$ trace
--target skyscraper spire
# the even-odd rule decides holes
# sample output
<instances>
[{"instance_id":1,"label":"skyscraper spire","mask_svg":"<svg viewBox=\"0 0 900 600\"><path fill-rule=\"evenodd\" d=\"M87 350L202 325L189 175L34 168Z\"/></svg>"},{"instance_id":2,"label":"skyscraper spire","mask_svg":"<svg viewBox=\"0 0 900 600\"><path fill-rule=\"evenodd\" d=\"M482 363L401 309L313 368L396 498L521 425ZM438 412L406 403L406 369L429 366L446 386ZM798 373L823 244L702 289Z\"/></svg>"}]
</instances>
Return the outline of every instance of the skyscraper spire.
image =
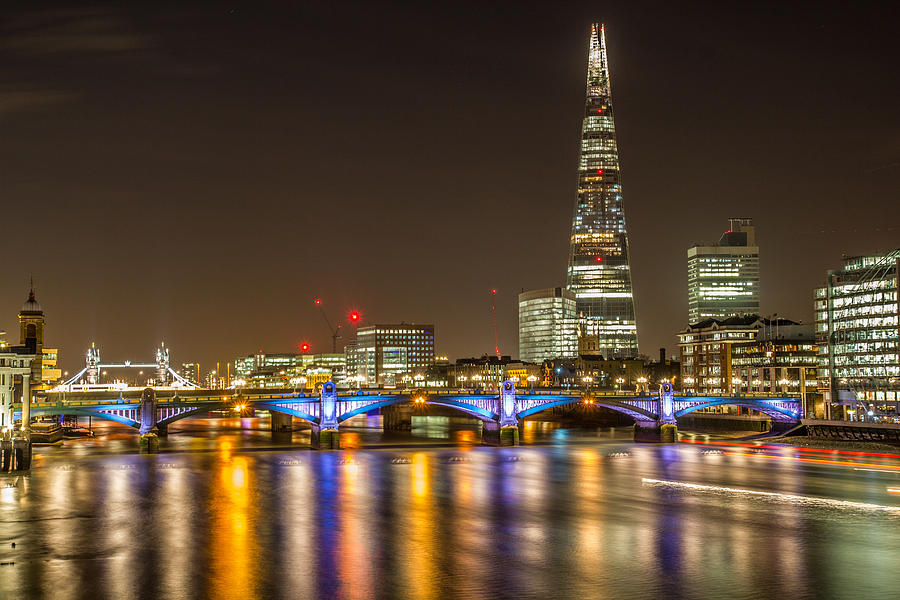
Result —
<instances>
[{"instance_id":1,"label":"skyscraper spire","mask_svg":"<svg viewBox=\"0 0 900 600\"><path fill-rule=\"evenodd\" d=\"M630 271L628 247L606 44L603 24L594 23L591 27L587 72L587 85L578 173L577 199L574 212L566 286L576 294L577 311L584 322L583 329L587 335L597 336L599 350L606 358L638 355L637 334Z\"/></svg>"},{"instance_id":2,"label":"skyscraper spire","mask_svg":"<svg viewBox=\"0 0 900 600\"><path fill-rule=\"evenodd\" d=\"M590 38L587 77L587 95L611 95L604 28L602 24L593 23L591 29L591 34Z\"/></svg>"}]
</instances>

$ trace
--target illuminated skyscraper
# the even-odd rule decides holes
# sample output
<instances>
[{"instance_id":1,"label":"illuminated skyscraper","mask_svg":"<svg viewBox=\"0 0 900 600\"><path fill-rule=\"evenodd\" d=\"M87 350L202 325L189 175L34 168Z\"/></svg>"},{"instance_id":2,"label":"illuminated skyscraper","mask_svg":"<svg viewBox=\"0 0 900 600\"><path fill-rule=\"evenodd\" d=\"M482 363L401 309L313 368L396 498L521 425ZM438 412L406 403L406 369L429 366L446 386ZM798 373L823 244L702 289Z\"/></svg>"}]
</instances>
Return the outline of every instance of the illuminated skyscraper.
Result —
<instances>
[{"instance_id":1,"label":"illuminated skyscraper","mask_svg":"<svg viewBox=\"0 0 900 600\"><path fill-rule=\"evenodd\" d=\"M759 315L759 286L760 278L759 253L752 218L730 218L729 227L716 244L696 244L687 250L688 273L689 323L695 324L710 318L722 320L737 315Z\"/></svg>"},{"instance_id":2,"label":"illuminated skyscraper","mask_svg":"<svg viewBox=\"0 0 900 600\"><path fill-rule=\"evenodd\" d=\"M587 88L578 173L577 201L574 212L566 287L576 294L577 311L584 321L587 333L599 336L599 351L607 358L636 356L638 347L621 181L604 30L602 24L592 24L587 73Z\"/></svg>"}]
</instances>

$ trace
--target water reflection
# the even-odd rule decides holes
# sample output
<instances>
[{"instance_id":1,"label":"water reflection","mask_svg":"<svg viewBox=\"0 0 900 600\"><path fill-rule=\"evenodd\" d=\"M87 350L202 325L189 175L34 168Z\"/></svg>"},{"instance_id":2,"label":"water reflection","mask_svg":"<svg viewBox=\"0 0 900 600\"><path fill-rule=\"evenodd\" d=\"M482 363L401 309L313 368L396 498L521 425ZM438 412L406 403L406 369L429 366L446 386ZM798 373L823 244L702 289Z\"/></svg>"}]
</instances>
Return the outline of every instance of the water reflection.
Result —
<instances>
[{"instance_id":1,"label":"water reflection","mask_svg":"<svg viewBox=\"0 0 900 600\"><path fill-rule=\"evenodd\" d=\"M257 596L259 583L256 577L259 562L256 525L257 517L254 497L257 491L251 485L250 458L243 456L231 456L230 450L224 443L218 467L219 475L217 483L213 485L208 497L208 509L211 516L210 525L210 579L212 596L218 598L246 599Z\"/></svg>"},{"instance_id":2,"label":"water reflection","mask_svg":"<svg viewBox=\"0 0 900 600\"><path fill-rule=\"evenodd\" d=\"M900 520L889 512L844 510L744 495L694 491L642 484L648 478L882 502L897 475L741 455L705 454L698 447L639 445L619 441L617 431L568 431L572 444L548 445L558 426L531 426L537 445L503 449L474 446L469 440L478 433L469 424L457 430L449 421L436 427L448 434L443 448L365 449L324 452L275 445L261 433L202 429L168 441L168 451L154 457L80 444L43 450L31 475L0 478L0 563L15 563L0 567L0 598L37 597L76 598L91 593L97 597L338 598L548 597L619 598L814 597L823 590L834 597L884 597L900 564ZM364 439L375 434L361 429L348 432ZM866 577L860 576L859 556L865 556Z\"/></svg>"}]
</instances>

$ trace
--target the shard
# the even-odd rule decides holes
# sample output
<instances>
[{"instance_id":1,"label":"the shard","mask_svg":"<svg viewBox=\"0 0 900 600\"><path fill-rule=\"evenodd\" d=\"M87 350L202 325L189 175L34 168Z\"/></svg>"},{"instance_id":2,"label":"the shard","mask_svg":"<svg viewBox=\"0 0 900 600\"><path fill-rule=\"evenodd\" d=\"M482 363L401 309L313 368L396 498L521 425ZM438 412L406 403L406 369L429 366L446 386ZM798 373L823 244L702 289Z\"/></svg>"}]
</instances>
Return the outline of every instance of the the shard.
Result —
<instances>
[{"instance_id":1,"label":"the shard","mask_svg":"<svg viewBox=\"0 0 900 600\"><path fill-rule=\"evenodd\" d=\"M578 172L577 198L574 212L566 287L576 294L576 309L582 324L583 335L595 336L593 347L606 358L618 358L638 355L637 333L629 261L629 254L607 53L603 25L594 23L591 28L587 73L587 87Z\"/></svg>"}]
</instances>

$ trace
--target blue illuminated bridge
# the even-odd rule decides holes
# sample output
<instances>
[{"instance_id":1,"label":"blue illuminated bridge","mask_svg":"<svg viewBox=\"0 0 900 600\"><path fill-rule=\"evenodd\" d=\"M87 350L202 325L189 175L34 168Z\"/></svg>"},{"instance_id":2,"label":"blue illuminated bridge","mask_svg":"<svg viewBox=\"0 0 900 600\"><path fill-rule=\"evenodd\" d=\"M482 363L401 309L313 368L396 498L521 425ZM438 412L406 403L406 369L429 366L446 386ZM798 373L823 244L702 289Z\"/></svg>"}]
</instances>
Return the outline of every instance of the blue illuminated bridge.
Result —
<instances>
[{"instance_id":1,"label":"blue illuminated bridge","mask_svg":"<svg viewBox=\"0 0 900 600\"><path fill-rule=\"evenodd\" d=\"M390 411L417 404L430 404L457 410L483 421L485 443L513 446L518 443L518 425L520 420L557 406L585 404L606 408L629 416L635 423L635 440L674 441L678 418L696 410L726 405L744 407L768 415L773 421L785 424L799 424L802 414L801 398L775 395L706 395L696 396L675 394L671 384L662 384L657 394L644 395L615 392L595 392L588 394L578 390L518 390L512 381L505 381L499 391L449 389L418 391L382 389L338 392L333 383L326 383L318 394L291 392L245 392L206 390L179 390L170 398L157 398L155 390L145 389L139 398L111 397L111 393L88 392L48 393L31 405L31 415L81 415L111 420L134 427L142 434L164 433L168 424L186 417L208 413L214 410L256 409L270 411L274 417L291 416L307 421L312 426L314 447L338 448L340 424L355 416L380 409Z\"/></svg>"}]
</instances>

